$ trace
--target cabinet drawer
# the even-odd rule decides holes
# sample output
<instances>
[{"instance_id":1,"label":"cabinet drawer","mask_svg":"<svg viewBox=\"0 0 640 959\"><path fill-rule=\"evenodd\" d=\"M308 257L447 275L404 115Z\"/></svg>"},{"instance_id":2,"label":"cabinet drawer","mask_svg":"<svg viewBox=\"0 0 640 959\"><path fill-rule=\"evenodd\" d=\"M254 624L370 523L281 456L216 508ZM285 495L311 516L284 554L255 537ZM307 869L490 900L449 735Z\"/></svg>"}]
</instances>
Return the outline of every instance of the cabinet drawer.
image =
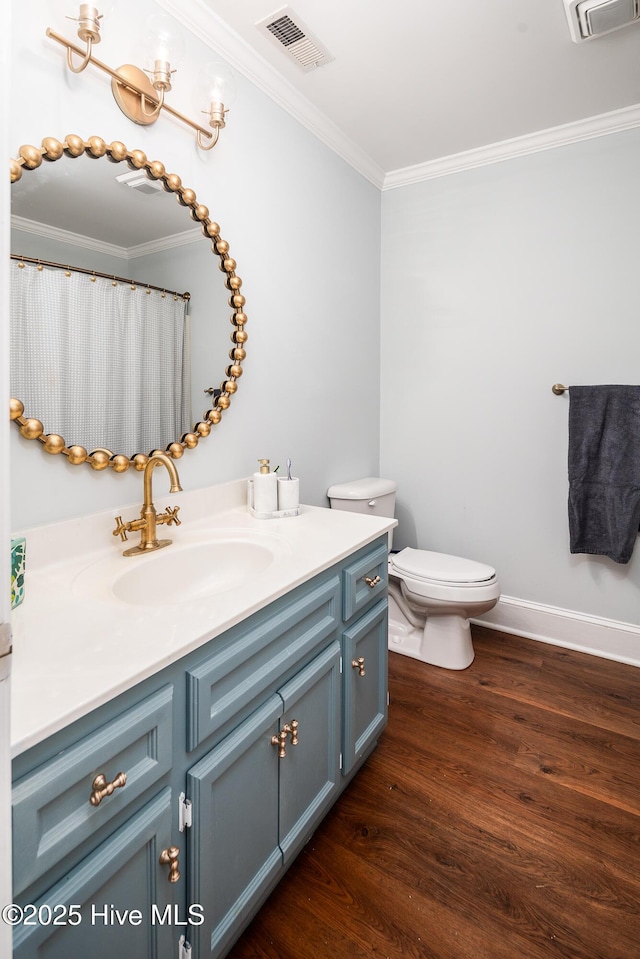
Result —
<instances>
[{"instance_id":1,"label":"cabinet drawer","mask_svg":"<svg viewBox=\"0 0 640 959\"><path fill-rule=\"evenodd\" d=\"M229 722L241 713L247 714L260 696L275 690L280 683L303 665L337 628L339 581L336 575L300 595L296 600L284 603L279 610L269 609L264 617L253 621L249 629L235 633L233 639L201 664L187 671L187 749L192 750L215 732L220 733Z\"/></svg>"},{"instance_id":2,"label":"cabinet drawer","mask_svg":"<svg viewBox=\"0 0 640 959\"><path fill-rule=\"evenodd\" d=\"M374 599L385 593L388 583L388 550L386 542L345 566L342 574L343 596L343 618L346 622L355 614L361 611Z\"/></svg>"},{"instance_id":3,"label":"cabinet drawer","mask_svg":"<svg viewBox=\"0 0 640 959\"><path fill-rule=\"evenodd\" d=\"M12 804L14 837L13 856L14 893L18 893L75 849L171 769L172 758L172 711L173 685L168 685L69 747L59 752L13 785ZM101 774L110 785L120 772L126 773L126 784L114 790L95 805L90 802L95 778Z\"/></svg>"}]
</instances>

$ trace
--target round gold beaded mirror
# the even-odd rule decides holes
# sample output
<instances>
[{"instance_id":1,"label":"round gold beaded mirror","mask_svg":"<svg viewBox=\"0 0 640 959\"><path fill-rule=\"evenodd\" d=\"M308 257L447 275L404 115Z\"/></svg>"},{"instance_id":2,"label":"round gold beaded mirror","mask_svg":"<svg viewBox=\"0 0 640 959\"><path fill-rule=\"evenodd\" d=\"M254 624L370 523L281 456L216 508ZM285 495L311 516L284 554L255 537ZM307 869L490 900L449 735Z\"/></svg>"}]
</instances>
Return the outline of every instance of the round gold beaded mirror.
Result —
<instances>
[{"instance_id":1,"label":"round gold beaded mirror","mask_svg":"<svg viewBox=\"0 0 640 959\"><path fill-rule=\"evenodd\" d=\"M26 145L20 148L18 158L10 160L10 177L12 185L40 167L44 161L58 161L64 158L74 159L86 155L96 160L102 159L145 174L148 179L160 184L166 193L173 193L179 204L187 209L192 219L200 225L203 236L211 241L212 252L219 258L219 269L224 273L224 282L229 294L228 303L232 310L230 318L233 329L231 335L232 347L229 352L230 363L226 366L225 377L218 389L212 390L212 407L192 429L168 444L163 452L178 460L186 450L195 448L201 439L209 435L213 426L219 423L237 388L237 380L242 374L242 362L245 358L246 329L245 298L241 291L242 281L236 273L236 263L229 253L229 245L220 235L220 227L209 216L208 208L198 202L194 191L184 187L178 175L167 173L161 161L149 161L141 150L129 151L120 140L109 143L98 137L86 139L71 134L62 141L45 137L40 148ZM25 410L23 402L17 397L10 400L10 417L25 439L39 441L48 454L62 454L73 465L88 464L93 470L100 471L110 468L118 474L132 468L143 471L150 456L159 450L140 451L132 455L99 447L90 451L74 442L74 437L63 437L56 433L48 433L34 410Z\"/></svg>"}]
</instances>

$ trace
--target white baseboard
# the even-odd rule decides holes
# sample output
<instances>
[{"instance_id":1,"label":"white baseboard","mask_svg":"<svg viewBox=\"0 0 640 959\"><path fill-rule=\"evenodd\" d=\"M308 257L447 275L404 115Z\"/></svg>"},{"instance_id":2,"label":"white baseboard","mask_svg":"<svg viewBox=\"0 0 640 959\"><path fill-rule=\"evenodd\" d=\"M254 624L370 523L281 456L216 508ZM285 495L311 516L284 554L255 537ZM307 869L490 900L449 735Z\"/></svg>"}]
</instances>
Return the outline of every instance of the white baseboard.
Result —
<instances>
[{"instance_id":1,"label":"white baseboard","mask_svg":"<svg viewBox=\"0 0 640 959\"><path fill-rule=\"evenodd\" d=\"M491 611L473 619L474 623L534 640L594 655L632 665L640 666L640 626L535 603L503 595L498 603Z\"/></svg>"}]
</instances>

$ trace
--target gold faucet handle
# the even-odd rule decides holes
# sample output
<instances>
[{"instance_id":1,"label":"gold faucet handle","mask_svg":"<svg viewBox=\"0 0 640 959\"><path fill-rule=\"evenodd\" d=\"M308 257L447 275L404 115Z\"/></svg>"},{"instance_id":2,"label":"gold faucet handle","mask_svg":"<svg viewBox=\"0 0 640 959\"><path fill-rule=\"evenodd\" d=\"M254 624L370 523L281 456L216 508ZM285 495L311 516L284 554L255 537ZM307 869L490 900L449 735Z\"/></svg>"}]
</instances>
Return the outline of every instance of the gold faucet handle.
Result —
<instances>
[{"instance_id":1,"label":"gold faucet handle","mask_svg":"<svg viewBox=\"0 0 640 959\"><path fill-rule=\"evenodd\" d=\"M112 535L117 536L119 535L122 541L128 541L127 533L130 529L129 523L123 523L121 515L115 518L116 524L116 528L112 531Z\"/></svg>"},{"instance_id":2,"label":"gold faucet handle","mask_svg":"<svg viewBox=\"0 0 640 959\"><path fill-rule=\"evenodd\" d=\"M170 526L174 524L177 526L181 525L181 521L177 516L180 506L172 508L167 506L165 513L157 517L157 522L165 524Z\"/></svg>"}]
</instances>

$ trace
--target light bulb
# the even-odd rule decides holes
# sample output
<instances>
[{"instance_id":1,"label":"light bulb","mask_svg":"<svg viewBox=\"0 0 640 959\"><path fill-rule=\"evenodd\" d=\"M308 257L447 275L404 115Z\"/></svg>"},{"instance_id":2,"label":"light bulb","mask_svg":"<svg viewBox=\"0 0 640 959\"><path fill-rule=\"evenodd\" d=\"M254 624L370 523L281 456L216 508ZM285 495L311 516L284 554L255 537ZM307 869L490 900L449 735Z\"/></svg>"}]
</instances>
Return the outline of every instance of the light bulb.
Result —
<instances>
[{"instance_id":1,"label":"light bulb","mask_svg":"<svg viewBox=\"0 0 640 959\"><path fill-rule=\"evenodd\" d=\"M205 65L199 73L198 86L202 98L208 109L213 104L222 104L225 111L231 108L235 102L237 91L236 83L232 72L225 64L218 62L213 62Z\"/></svg>"},{"instance_id":2,"label":"light bulb","mask_svg":"<svg viewBox=\"0 0 640 959\"><path fill-rule=\"evenodd\" d=\"M152 82L155 88L167 91L171 90L170 76L180 65L184 56L185 45L183 37L172 18L161 15L152 15L147 22L143 48L145 59L145 70L152 75Z\"/></svg>"}]
</instances>

